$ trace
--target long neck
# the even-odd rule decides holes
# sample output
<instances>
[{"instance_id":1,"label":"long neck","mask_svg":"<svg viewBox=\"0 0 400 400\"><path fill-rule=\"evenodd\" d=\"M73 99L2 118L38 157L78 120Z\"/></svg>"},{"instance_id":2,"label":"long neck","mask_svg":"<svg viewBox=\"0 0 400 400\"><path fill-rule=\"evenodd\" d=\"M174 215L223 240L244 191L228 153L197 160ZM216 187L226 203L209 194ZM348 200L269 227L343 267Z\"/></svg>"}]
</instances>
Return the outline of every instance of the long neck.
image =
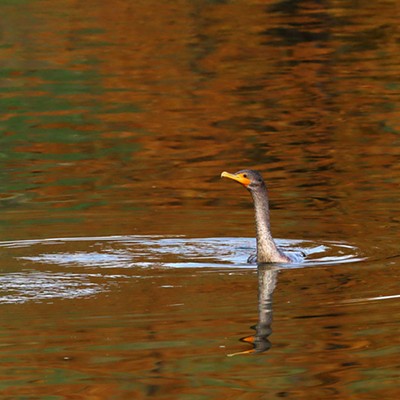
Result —
<instances>
[{"instance_id":1,"label":"long neck","mask_svg":"<svg viewBox=\"0 0 400 400\"><path fill-rule=\"evenodd\" d=\"M272 237L270 227L269 210L268 195L266 186L262 184L262 186L251 192L253 198L255 213L257 244L257 263L280 262L286 262L288 259L277 247Z\"/></svg>"}]
</instances>

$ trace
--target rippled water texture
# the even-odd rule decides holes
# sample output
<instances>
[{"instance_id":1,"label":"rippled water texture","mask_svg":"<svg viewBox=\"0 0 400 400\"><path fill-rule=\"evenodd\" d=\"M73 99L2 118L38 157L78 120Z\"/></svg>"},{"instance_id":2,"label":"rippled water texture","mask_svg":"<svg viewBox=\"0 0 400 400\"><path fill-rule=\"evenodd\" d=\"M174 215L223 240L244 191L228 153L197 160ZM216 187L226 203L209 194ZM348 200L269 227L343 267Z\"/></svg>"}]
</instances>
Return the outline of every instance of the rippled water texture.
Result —
<instances>
[{"instance_id":1,"label":"rippled water texture","mask_svg":"<svg viewBox=\"0 0 400 400\"><path fill-rule=\"evenodd\" d=\"M247 263L247 257L255 248L254 240L242 238L220 238L198 239L131 236L114 237L68 238L3 242L0 246L7 255L6 263L12 264L15 258L24 269L14 272L8 271L0 276L0 286L5 294L0 297L0 303L17 303L35 300L46 300L54 298L70 298L90 296L102 291L108 291L113 282L120 279L139 278L148 274L148 270L176 268L187 269L196 268L203 270L210 268L214 271L221 272L243 269L256 269L258 266ZM282 266L282 268L299 268L326 264L330 265L361 261L356 249L348 244L332 243L324 243L318 244L292 240L278 242L282 249L290 251L302 251L307 253L307 259L300 264Z\"/></svg>"},{"instance_id":2,"label":"rippled water texture","mask_svg":"<svg viewBox=\"0 0 400 400\"><path fill-rule=\"evenodd\" d=\"M130 1L17 0L0 2L1 28L0 61L0 338L0 398L9 399L273 399L397 399L400 395L399 341L400 301L399 271L400 125L400 68L398 3L394 1L357 2L285 1ZM253 212L250 195L235 183L219 178L223 170L234 172L245 167L261 170L269 188L272 231L283 250L303 252L306 259L301 264L255 266L245 262L255 248Z\"/></svg>"}]
</instances>

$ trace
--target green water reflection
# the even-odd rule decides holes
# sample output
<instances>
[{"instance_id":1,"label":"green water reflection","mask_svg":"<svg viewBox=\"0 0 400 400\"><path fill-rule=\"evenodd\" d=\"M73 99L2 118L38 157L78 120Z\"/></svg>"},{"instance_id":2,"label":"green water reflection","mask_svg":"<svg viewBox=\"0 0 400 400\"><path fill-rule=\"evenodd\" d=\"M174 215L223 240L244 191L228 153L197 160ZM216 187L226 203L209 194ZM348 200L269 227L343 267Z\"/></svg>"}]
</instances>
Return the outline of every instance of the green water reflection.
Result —
<instances>
[{"instance_id":1,"label":"green water reflection","mask_svg":"<svg viewBox=\"0 0 400 400\"><path fill-rule=\"evenodd\" d=\"M87 2L37 0L0 2L2 41L0 48L0 276L2 359L0 391L4 398L113 398L246 398L334 399L397 398L398 289L400 148L399 77L400 67L398 9L396 1L357 2L283 1L139 1ZM272 226L275 237L303 240L316 248L332 241L350 246L329 251L335 265L320 264L279 273L272 303L271 348L257 355L251 353L251 338L262 317L258 303L256 270L242 265L251 249L239 241L254 235L252 205L246 192L220 183L220 171L259 168L269 184ZM163 235L157 244L143 236L120 247L109 235L156 235ZM67 238L28 244L22 240L56 238ZM187 241L172 247L171 241L182 234ZM354 251L352 263L345 264L346 251Z\"/></svg>"}]
</instances>

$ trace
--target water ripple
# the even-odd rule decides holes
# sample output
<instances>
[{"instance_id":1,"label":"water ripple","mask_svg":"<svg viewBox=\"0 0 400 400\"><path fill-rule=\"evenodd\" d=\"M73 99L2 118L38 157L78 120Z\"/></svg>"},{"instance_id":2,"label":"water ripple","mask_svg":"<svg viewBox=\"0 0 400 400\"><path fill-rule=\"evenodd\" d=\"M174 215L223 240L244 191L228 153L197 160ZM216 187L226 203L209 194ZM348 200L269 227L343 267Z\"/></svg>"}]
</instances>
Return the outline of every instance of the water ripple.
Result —
<instances>
[{"instance_id":1,"label":"water ripple","mask_svg":"<svg viewBox=\"0 0 400 400\"><path fill-rule=\"evenodd\" d=\"M255 250L255 240L251 238L199 238L148 236L111 236L107 237L59 238L36 240L27 240L0 242L0 258L4 266L14 264L17 260L19 271L9 271L4 267L0 276L0 303L18 303L28 301L42 301L57 298L71 298L91 296L108 289L110 282L123 278L136 278L141 279L154 276L161 269L171 268L178 269L198 269L226 273L248 269L255 269L256 265L246 263L249 254ZM277 240L279 246L285 251L302 252L306 254L305 261L300 264L281 265L282 268L299 268L331 265L361 261L363 257L356 247L344 242L318 242L295 240ZM66 272L73 268L77 273ZM117 269L125 271L116 273Z\"/></svg>"},{"instance_id":2,"label":"water ripple","mask_svg":"<svg viewBox=\"0 0 400 400\"><path fill-rule=\"evenodd\" d=\"M28 301L40 301L58 298L74 298L91 296L105 289L99 285L89 281L87 275L78 274L58 273L26 272L28 273L11 273L0 276L0 304L21 303Z\"/></svg>"},{"instance_id":3,"label":"water ripple","mask_svg":"<svg viewBox=\"0 0 400 400\"><path fill-rule=\"evenodd\" d=\"M62 238L0 242L0 247L5 247L9 249L34 248L36 254L26 254L18 257L23 260L47 264L54 264L66 266L81 266L101 268L130 268L140 266L183 267L187 268L216 266L225 267L255 268L246 262L247 258L255 249L255 240L251 238L236 238L230 237L218 238L198 238L147 236L111 236L102 237ZM302 252L306 254L304 262L291 266L302 267L362 261L364 257L358 248L348 243L329 241L318 242L288 239L278 239L277 243L286 252ZM76 251L71 252L71 242L76 242Z\"/></svg>"}]
</instances>

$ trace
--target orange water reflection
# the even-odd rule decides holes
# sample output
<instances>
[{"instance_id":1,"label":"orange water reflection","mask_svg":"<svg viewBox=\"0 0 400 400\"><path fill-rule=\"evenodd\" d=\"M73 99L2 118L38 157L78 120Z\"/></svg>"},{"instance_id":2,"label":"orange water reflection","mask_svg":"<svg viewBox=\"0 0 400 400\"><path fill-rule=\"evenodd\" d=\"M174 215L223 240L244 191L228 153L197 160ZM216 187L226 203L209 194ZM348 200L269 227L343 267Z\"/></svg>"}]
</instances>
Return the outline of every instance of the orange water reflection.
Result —
<instances>
[{"instance_id":1,"label":"orange water reflection","mask_svg":"<svg viewBox=\"0 0 400 400\"><path fill-rule=\"evenodd\" d=\"M136 270L116 282L115 286L90 298L54 300L54 304L33 303L6 305L4 345L9 349L2 373L4 396L59 395L68 398L107 398L119 391L121 398L183 398L193 396L258 399L263 396L306 398L396 398L397 305L395 297L384 303L364 299L396 295L397 259L385 259L398 254L399 206L399 50L398 4L392 1L357 3L303 1L121 1L105 2L49 1L39 0L0 5L4 22L0 52L1 75L0 222L0 240L134 234L186 235L192 237L252 236L254 231L250 198L246 192L219 180L220 171L249 167L261 169L270 187L273 231L277 237L316 240L337 240L352 243L370 258L368 263L282 272L274 294L274 316L271 351L257 358L225 357L249 348L237 340L252 333L249 327L257 323L256 271L233 274L171 271L159 267ZM25 265L3 250L3 271L22 271ZM93 281L103 288L111 277L96 269ZM32 264L28 269L49 273L42 265ZM27 363L33 367L16 383ZM83 266L75 272L88 273Z\"/></svg>"}]
</instances>

